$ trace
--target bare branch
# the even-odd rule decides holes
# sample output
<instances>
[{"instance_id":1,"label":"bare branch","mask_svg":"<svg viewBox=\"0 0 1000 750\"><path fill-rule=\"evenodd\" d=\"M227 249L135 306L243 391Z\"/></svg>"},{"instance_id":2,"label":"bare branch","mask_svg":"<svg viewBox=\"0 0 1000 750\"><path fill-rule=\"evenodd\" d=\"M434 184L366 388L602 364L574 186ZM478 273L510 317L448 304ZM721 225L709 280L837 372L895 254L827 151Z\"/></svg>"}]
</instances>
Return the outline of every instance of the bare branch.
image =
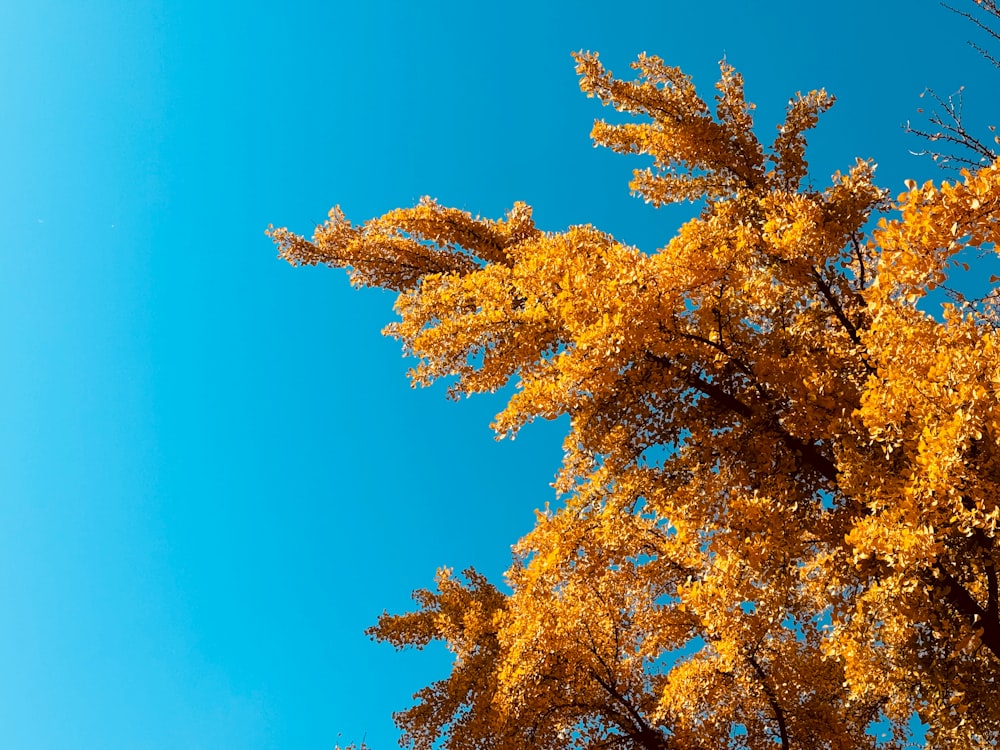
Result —
<instances>
[{"instance_id":1,"label":"bare branch","mask_svg":"<svg viewBox=\"0 0 1000 750\"><path fill-rule=\"evenodd\" d=\"M941 3L944 7L969 21L986 33L996 41L1000 41L1000 33L969 12L957 9L945 3ZM975 4L994 18L1000 20L1000 7L995 0L975 0ZM976 43L969 41L967 43L996 67L1000 69L1000 62Z\"/></svg>"},{"instance_id":2,"label":"bare branch","mask_svg":"<svg viewBox=\"0 0 1000 750\"><path fill-rule=\"evenodd\" d=\"M906 132L917 136L933 144L940 143L950 146L957 147L959 151L943 150L936 146L913 153L929 156L943 168L956 170L965 167L979 168L996 160L997 154L994 150L968 131L963 120L963 88L944 99L932 89L927 89L921 96L928 95L937 103L942 111L933 110L927 119L933 129L925 130L912 127L908 121L905 127Z\"/></svg>"}]
</instances>

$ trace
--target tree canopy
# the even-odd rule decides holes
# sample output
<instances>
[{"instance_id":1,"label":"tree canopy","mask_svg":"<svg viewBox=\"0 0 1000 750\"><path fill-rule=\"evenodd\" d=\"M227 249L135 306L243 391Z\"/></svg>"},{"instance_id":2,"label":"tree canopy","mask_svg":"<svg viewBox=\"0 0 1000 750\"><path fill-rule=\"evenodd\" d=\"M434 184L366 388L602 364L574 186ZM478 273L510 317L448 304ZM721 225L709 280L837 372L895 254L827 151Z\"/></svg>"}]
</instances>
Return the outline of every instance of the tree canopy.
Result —
<instances>
[{"instance_id":1,"label":"tree canopy","mask_svg":"<svg viewBox=\"0 0 1000 750\"><path fill-rule=\"evenodd\" d=\"M564 459L556 484L561 498L516 545L505 592L476 572L441 570L433 589L416 592L416 612L383 615L371 634L399 648L444 641L455 654L450 676L419 691L412 707L396 715L404 744L417 750L492 748L871 748L905 746L914 714L925 724L928 747L994 747L1000 740L1000 553L996 545L1000 506L1000 320L996 277L975 297L949 281L993 252L1000 233L1000 162L962 173L956 181L915 185L893 200L874 182L874 164L859 160L818 188L807 180L806 135L834 99L822 90L794 96L770 146L758 139L740 75L724 61L712 104L683 72L652 56L638 57L635 81L615 77L592 52L575 55L582 91L634 118L594 124L593 140L617 152L652 157L651 167L636 171L630 189L652 205L700 200L702 210L660 248L641 251L588 224L550 233L536 227L529 206L519 203L495 221L426 200L355 226L336 207L310 240L284 229L269 229L284 259L293 264L347 267L354 284L395 289L398 320L386 329L418 363L410 374L418 385L445 378L454 396L517 387L493 427L510 436L536 418L569 417Z\"/></svg>"}]
</instances>

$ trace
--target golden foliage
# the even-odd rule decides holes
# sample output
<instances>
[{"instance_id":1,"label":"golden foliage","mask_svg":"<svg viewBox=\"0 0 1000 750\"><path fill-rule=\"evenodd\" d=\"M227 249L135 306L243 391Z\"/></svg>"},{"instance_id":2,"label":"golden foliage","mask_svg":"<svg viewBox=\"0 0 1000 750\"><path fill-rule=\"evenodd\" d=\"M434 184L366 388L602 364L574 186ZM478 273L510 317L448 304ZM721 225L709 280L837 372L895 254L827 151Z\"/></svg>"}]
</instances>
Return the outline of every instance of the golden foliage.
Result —
<instances>
[{"instance_id":1,"label":"golden foliage","mask_svg":"<svg viewBox=\"0 0 1000 750\"><path fill-rule=\"evenodd\" d=\"M766 152L756 137L741 77L724 61L713 113L683 72L647 55L635 62L639 81L619 81L590 53L576 57L583 92L641 119L628 124L595 124L594 140L619 152L650 155L654 166L636 173L631 189L654 205L700 198L704 208L662 247L648 254L588 225L541 233L522 203L497 222L478 218L428 200L355 227L335 208L310 242L282 228L269 232L291 264L349 266L353 283L397 289L399 320L387 329L419 363L411 374L417 384L453 377L453 395L495 390L513 380L517 389L494 423L499 434L512 434L535 418L569 417L558 509L540 513L535 528L518 543L505 594L474 572L439 574L436 590L417 592L417 612L383 616L371 634L400 648L443 640L456 655L452 675L416 694L416 705L396 716L408 747L430 748L866 748L903 746L914 712L928 726L927 747L993 747L1000 739L1000 623L996 541L1000 507L1000 360L996 288L977 299L954 293L936 316L928 299L971 248L992 252L1000 233L1000 166L994 164L953 183L913 185L869 234L868 219L891 208L862 160L821 189L803 187L805 135L833 99L822 91L794 97L773 144Z\"/></svg>"}]
</instances>

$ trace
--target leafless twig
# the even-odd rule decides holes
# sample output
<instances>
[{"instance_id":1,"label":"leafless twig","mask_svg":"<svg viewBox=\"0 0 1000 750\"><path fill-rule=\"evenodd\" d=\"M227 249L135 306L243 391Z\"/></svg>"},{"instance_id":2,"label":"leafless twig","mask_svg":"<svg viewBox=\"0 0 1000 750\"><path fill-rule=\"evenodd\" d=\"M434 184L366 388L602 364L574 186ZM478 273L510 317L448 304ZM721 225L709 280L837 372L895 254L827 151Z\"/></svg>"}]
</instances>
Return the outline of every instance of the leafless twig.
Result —
<instances>
[{"instance_id":1,"label":"leafless twig","mask_svg":"<svg viewBox=\"0 0 1000 750\"><path fill-rule=\"evenodd\" d=\"M928 88L921 96L929 96L937 104L927 117L930 127L926 129L913 127L908 121L905 127L906 132L918 136L934 146L912 153L929 156L943 168L957 170L968 167L977 168L996 160L998 155L992 144L1000 144L1000 139L994 135L989 145L967 129L963 120L963 88L945 98ZM1000 32L994 25L1000 24L1000 5L997 0L970 0L988 16L986 21L966 10L961 10L944 3L944 7L969 21L995 41L1000 42ZM1000 59L975 42L969 40L968 44L1000 71ZM995 134L995 127L990 126L989 131ZM917 109L922 114L924 109Z\"/></svg>"}]
</instances>

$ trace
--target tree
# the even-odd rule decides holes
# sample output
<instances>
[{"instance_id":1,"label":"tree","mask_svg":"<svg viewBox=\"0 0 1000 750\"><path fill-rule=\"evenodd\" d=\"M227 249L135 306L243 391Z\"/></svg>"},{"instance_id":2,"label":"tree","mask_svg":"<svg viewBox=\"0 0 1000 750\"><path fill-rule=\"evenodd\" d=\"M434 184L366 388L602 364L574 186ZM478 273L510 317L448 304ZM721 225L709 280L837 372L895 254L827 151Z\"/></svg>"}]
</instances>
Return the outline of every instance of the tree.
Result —
<instances>
[{"instance_id":1,"label":"tree","mask_svg":"<svg viewBox=\"0 0 1000 750\"><path fill-rule=\"evenodd\" d=\"M494 391L513 381L517 389L493 425L500 435L512 435L534 419L569 415L558 507L546 510L516 547L506 594L474 571L440 571L434 590L416 591L417 611L382 617L370 633L399 648L443 640L456 655L451 675L419 692L414 706L396 715L406 745L415 748L866 748L903 746L914 712L927 726L928 747L993 747L1000 739L1000 606L997 529L1000 512L1000 323L996 277L978 298L948 288L949 277L993 248L1000 234L1000 164L995 163L950 183L913 185L892 204L874 182L873 164L860 160L821 189L806 184L805 134L834 100L822 90L795 96L770 148L758 141L740 75L723 61L713 111L682 72L649 55L637 59L637 81L616 79L591 52L575 55L582 91L636 118L623 124L595 123L594 140L616 151L652 156L652 167L636 171L631 190L654 205L700 199L702 210L660 249L644 253L589 225L543 233L523 203L495 221L425 200L355 227L336 207L310 241L285 229L269 229L282 257L294 265L348 266L353 284L396 289L399 321L386 328L419 363L411 372L415 384L450 378L452 395Z\"/></svg>"}]
</instances>

